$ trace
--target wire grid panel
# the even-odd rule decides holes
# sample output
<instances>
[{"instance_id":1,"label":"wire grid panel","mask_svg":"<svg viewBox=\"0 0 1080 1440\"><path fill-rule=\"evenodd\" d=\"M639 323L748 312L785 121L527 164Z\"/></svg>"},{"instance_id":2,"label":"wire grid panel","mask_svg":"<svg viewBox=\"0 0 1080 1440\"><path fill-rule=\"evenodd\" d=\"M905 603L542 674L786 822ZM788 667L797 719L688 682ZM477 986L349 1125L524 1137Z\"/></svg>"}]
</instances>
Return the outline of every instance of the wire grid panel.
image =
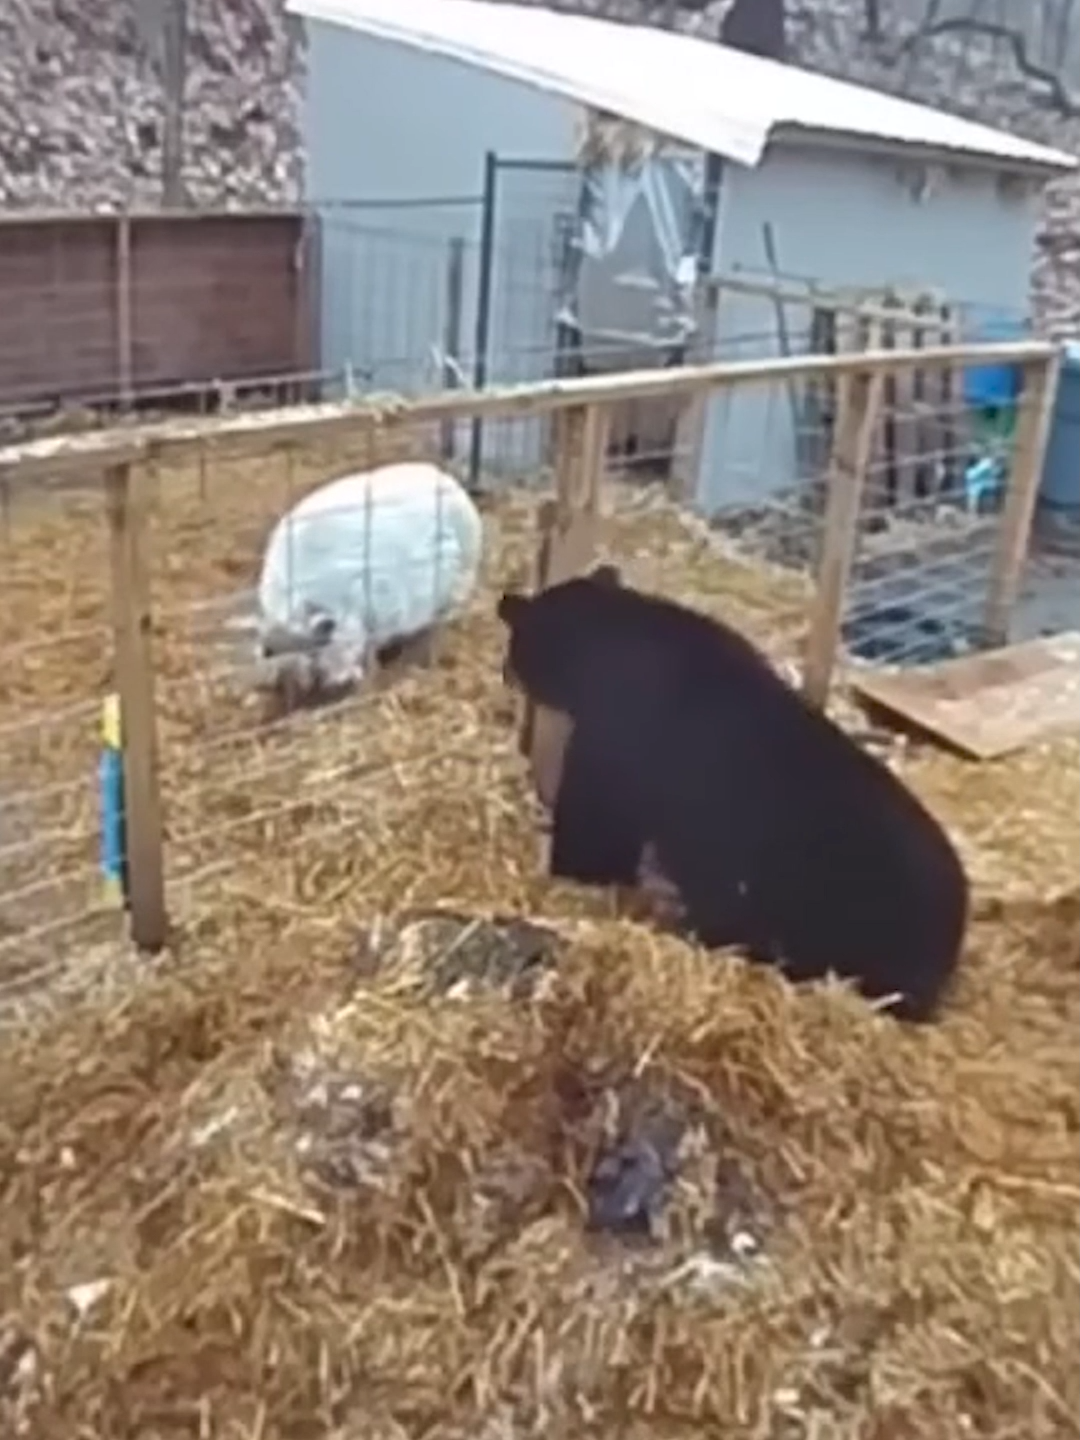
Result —
<instances>
[{"instance_id":1,"label":"wire grid panel","mask_svg":"<svg viewBox=\"0 0 1080 1440\"><path fill-rule=\"evenodd\" d=\"M810 578L815 571L822 538L830 458L836 422L836 389L813 379L780 383L757 382L724 389L708 397L698 500L714 527L733 549L757 565L778 567ZM775 340L762 333L744 341L755 359L775 355Z\"/></svg>"},{"instance_id":2,"label":"wire grid panel","mask_svg":"<svg viewBox=\"0 0 1080 1440\"><path fill-rule=\"evenodd\" d=\"M424 846L458 844L451 834L454 817L471 817L473 863L498 863L504 846L514 842L525 885L536 881L537 816L518 746L519 704L503 683L504 634L496 612L502 590L536 583L542 501L553 494L553 474L543 468L528 485L504 486L480 499L484 547L477 582L465 603L428 635L388 650L360 681L283 695L257 653L258 581L274 525L302 496L352 469L407 458L438 458L438 429L419 427L399 436L392 453L373 447L347 453L332 447L242 461L209 460L202 480L196 466L160 472L153 552L163 558L155 573L157 691L171 914L178 918L215 910L227 895L244 895L287 911L359 917L371 887L391 887L402 905L424 884ZM605 468L597 559L617 562L629 582L679 599L746 630L779 659L791 658L805 623L808 590L799 577L749 564L672 497L666 482L628 478L622 457L611 455ZM360 568L378 561L379 516L369 509L356 533ZM519 448L526 421L515 417L490 423L492 444L508 454ZM439 590L438 560L431 556L431 594ZM342 528L354 525L356 514L337 516Z\"/></svg>"},{"instance_id":3,"label":"wire grid panel","mask_svg":"<svg viewBox=\"0 0 1080 1440\"><path fill-rule=\"evenodd\" d=\"M929 368L887 376L882 387L863 490L844 607L842 642L854 662L894 665L926 664L979 649L1002 510L1010 477L1019 406L1015 398L984 404L968 395L963 374ZM783 385L738 386L711 400L704 449L702 499L713 526L748 560L786 569L812 581L820 561L826 507L839 415L839 392L836 384L813 380Z\"/></svg>"},{"instance_id":4,"label":"wire grid panel","mask_svg":"<svg viewBox=\"0 0 1080 1440\"><path fill-rule=\"evenodd\" d=\"M97 775L102 733L102 703L111 686L112 652L107 527L100 487L58 489L44 484L17 488L7 481L0 524L0 1011L6 1016L21 997L45 982L79 981L70 963L76 950L120 936L120 915L106 903L100 868Z\"/></svg>"},{"instance_id":5,"label":"wire grid panel","mask_svg":"<svg viewBox=\"0 0 1080 1440\"><path fill-rule=\"evenodd\" d=\"M642 478L639 472L627 472L622 457L612 453L605 470L602 497L603 512L599 558L617 565L626 584L676 601L741 631L763 650L790 680L795 680L813 592L812 576L751 556L719 528L677 498L667 481Z\"/></svg>"},{"instance_id":6,"label":"wire grid panel","mask_svg":"<svg viewBox=\"0 0 1080 1440\"><path fill-rule=\"evenodd\" d=\"M497 597L506 583L529 583L534 567L537 498L529 492L480 512L483 535L477 583L464 594L455 588L452 502L433 497L430 514L411 507L407 531L381 505L381 492L307 522L300 516L287 528L286 582L298 614L313 572L307 533L316 545L325 539L327 521L348 544L326 560L351 565L369 646L304 652L287 646L269 659L261 654L267 616L260 606L259 584L275 525L306 495L347 474L409 458L439 463L439 428L424 426L352 450L337 445L228 463L208 455L209 485L193 466L160 471L154 552L170 559L156 571L157 690L171 913L188 915L219 902L222 888L245 891L286 907L316 903L359 854L373 867L403 863L402 890L414 882L394 843L395 828L432 795L491 789L491 772L514 751L515 705L502 683ZM449 595L451 612L420 632L397 622L430 593L429 617ZM343 656L362 663L363 675L338 666Z\"/></svg>"},{"instance_id":7,"label":"wire grid panel","mask_svg":"<svg viewBox=\"0 0 1080 1440\"><path fill-rule=\"evenodd\" d=\"M17 439L44 422L70 429L128 412L212 411L273 405L380 388L412 394L463 381L472 373L478 272L479 198L430 197L392 203L326 201L308 211L270 215L130 216L124 244L118 217L18 223L9 232L0 265L0 291L7 299L0 321L0 428L4 439ZM457 279L451 251L460 246Z\"/></svg>"},{"instance_id":8,"label":"wire grid panel","mask_svg":"<svg viewBox=\"0 0 1080 1440\"><path fill-rule=\"evenodd\" d=\"M497 163L493 207L493 231L490 321L486 372L493 383L521 383L549 378L555 373L559 310L572 270L571 253L581 192L581 176L574 166L501 160Z\"/></svg>"},{"instance_id":9,"label":"wire grid panel","mask_svg":"<svg viewBox=\"0 0 1080 1440\"><path fill-rule=\"evenodd\" d=\"M842 639L852 661L899 666L926 664L966 654L983 647L982 631L1003 506L1009 482L1020 404L1014 397L989 406L974 403L965 393L963 377L938 370L891 380L885 386L866 479L845 606Z\"/></svg>"},{"instance_id":10,"label":"wire grid panel","mask_svg":"<svg viewBox=\"0 0 1080 1440\"><path fill-rule=\"evenodd\" d=\"M559 320L573 272L572 253L581 188L580 175L573 166L552 162L498 159L485 203L490 207L491 243L483 255L487 303L477 311L476 354L489 384L526 383L550 378L558 372L566 336ZM483 426L483 465L489 484L521 481L545 462L553 442L550 419L540 418L512 427L512 444L508 453L506 428Z\"/></svg>"},{"instance_id":11,"label":"wire grid panel","mask_svg":"<svg viewBox=\"0 0 1080 1440\"><path fill-rule=\"evenodd\" d=\"M357 392L385 390L412 395L466 383L472 372L478 275L479 202L430 200L394 205L337 204L320 207L323 360L328 374Z\"/></svg>"},{"instance_id":12,"label":"wire grid panel","mask_svg":"<svg viewBox=\"0 0 1080 1440\"><path fill-rule=\"evenodd\" d=\"M383 655L362 681L337 689L341 676L297 706L268 691L259 655L257 586L274 525L304 496L334 478L394 461L439 457L439 426L394 424L342 441L225 461L209 445L200 460L160 467L150 478L155 668L171 915L220 904L223 887L283 905L361 905L367 878L394 869L394 895L404 899L422 882L424 846L451 842L441 825L454 813L470 816L472 853L487 855L514 827L535 837L516 751L515 705L502 684L503 639L495 608L502 587L530 583L538 559L538 502L554 490L551 469L537 470L533 484L504 488L480 501L484 534L478 583L453 618L434 627L427 650ZM13 756L3 773L22 777L5 807L5 845L30 872L11 870L6 924L24 960L27 934L39 923L81 923L100 910L92 797L101 696L109 686L105 530L98 492L57 494L38 489L9 506L9 534L24 504L31 536L18 563L4 566L8 636ZM770 555L793 489L804 503L795 519L819 544L828 470L802 471L799 428L790 425L785 487L766 475L757 510L779 518L763 544L731 523L731 513L708 520L675 503L665 478L645 483L613 449L604 466L597 558L615 561L629 582L673 597L741 628L780 661L794 660L805 636L817 560L808 541L796 563L786 549ZM900 514L908 484L919 525L962 510L968 554L974 527L998 523L970 508L983 435L955 394L949 408L919 400L920 446L906 451L887 438L907 411L898 397L879 415L858 555L862 565L867 541L897 527L875 517L875 505ZM47 651L72 643L77 665L46 664L33 649L17 670L21 631L35 624L48 629ZM37 913L31 905L42 871L64 898ZM512 451L525 421L491 421L497 443ZM74 729L50 750L48 710ZM835 415L818 395L812 426L835 426ZM51 812L46 802L56 789L78 798ZM1012 431L993 431L1005 465ZM43 861L25 860L23 850L50 846ZM926 568L928 547L906 547ZM760 384L736 391L761 401Z\"/></svg>"}]
</instances>

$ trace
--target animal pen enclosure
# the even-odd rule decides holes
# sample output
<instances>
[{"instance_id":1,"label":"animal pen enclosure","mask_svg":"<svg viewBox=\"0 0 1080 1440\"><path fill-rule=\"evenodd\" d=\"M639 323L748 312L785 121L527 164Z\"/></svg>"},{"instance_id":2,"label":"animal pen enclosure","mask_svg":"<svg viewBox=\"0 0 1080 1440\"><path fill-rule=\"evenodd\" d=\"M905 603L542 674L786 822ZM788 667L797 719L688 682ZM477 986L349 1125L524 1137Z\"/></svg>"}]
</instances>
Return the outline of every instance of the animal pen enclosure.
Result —
<instances>
[{"instance_id":1,"label":"animal pen enclosure","mask_svg":"<svg viewBox=\"0 0 1080 1440\"><path fill-rule=\"evenodd\" d=\"M574 568L596 548L649 584L741 625L782 662L805 650L815 694L826 684L875 402L911 354L876 354L671 371L401 402L330 405L41 441L0 454L8 496L0 574L3 935L0 1159L0 1428L38 1440L259 1436L263 1440L546 1434L684 1440L716 1427L733 1436L831 1434L842 1440L945 1434L1059 1440L1076 1410L1075 1158L1077 985L1075 746L970 775L933 752L917 759L912 779L948 821L987 907L976 919L953 1023L913 1038L828 990L795 995L776 979L611 917L608 900L545 882L500 669L494 591L534 573L544 501L553 500L550 566ZM541 415L560 415L562 467L486 496L487 570L474 605L441 637L431 668L391 674L347 704L261 723L224 619L245 609L269 526L296 495L345 468L437 449L447 417L482 416L487 442L511 456ZM603 460L603 407L629 391L820 382L831 377L845 394L816 578L763 567L660 493L623 485L618 460ZM98 902L92 789L101 696L116 686L125 704L133 923L152 942L166 908L177 934L161 964L106 943L117 919L79 913ZM982 622L999 632L1016 582L1053 358L1046 346L930 349L925 368L1012 357L1027 373L1004 508L984 517L998 557L982 591ZM647 1143L656 1116L678 1136L678 1181L642 1250L587 1235L595 1175L618 1141Z\"/></svg>"},{"instance_id":2,"label":"animal pen enclosure","mask_svg":"<svg viewBox=\"0 0 1080 1440\"><path fill-rule=\"evenodd\" d=\"M102 697L115 686L123 712L132 915L137 939L156 949L166 936L165 873L175 894L188 894L276 834L306 835L313 816L333 818L348 845L363 826L360 778L388 768L395 788L417 795L440 782L438 734L460 734L479 785L490 763L477 716L491 713L493 595L509 573L530 580L537 507L547 529L552 575L573 573L603 546L648 588L671 590L737 621L746 609L775 648L802 652L804 688L815 704L825 703L858 567L881 569L880 517L876 455L880 428L892 421L883 397L910 370L994 361L1023 364L1026 376L1005 502L991 513L972 513L959 494L938 497L924 527L910 519L885 573L906 601L878 615L879 630L908 636L920 586L940 610L963 603L968 645L1004 642L1022 568L1057 359L1050 347L1024 344L865 353L665 370L399 402L329 405L36 441L0 454L9 535L3 613L13 644L5 653L9 792L4 798L4 947L28 977L52 953L48 938L98 908L91 781ZM311 718L258 726L251 712L251 666L235 662L268 527L317 478L394 456L439 454L446 422L469 417L506 454L536 425L553 421L559 438L554 478L487 493L486 575L474 614L446 652L451 666ZM627 396L704 398L711 390L809 385L835 392L828 465L788 519L792 532L817 530L795 565L768 565L745 533L695 524L669 496L624 492L607 446L610 407ZM399 752L407 724L416 726L416 754L408 763ZM225 461L230 450L266 451L252 461ZM783 531L784 510L778 507L770 534ZM402 781L406 763L418 765L416 781ZM602 492L614 511L601 518Z\"/></svg>"}]
</instances>

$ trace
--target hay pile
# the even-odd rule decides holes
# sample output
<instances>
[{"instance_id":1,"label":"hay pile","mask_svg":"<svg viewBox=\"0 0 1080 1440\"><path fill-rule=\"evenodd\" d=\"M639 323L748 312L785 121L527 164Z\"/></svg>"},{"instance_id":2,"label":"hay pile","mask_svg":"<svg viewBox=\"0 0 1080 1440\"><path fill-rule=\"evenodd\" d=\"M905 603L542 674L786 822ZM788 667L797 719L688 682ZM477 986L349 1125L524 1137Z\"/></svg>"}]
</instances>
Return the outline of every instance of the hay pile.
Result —
<instances>
[{"instance_id":1,"label":"hay pile","mask_svg":"<svg viewBox=\"0 0 1080 1440\"><path fill-rule=\"evenodd\" d=\"M1077 1275L1080 915L1077 900L1077 745L1071 741L983 770L916 748L901 763L958 835L981 896L964 976L948 1019L928 1033L908 1033L838 991L790 992L771 975L712 958L612 915L608 901L538 877L537 840L496 665L498 638L487 603L446 638L434 674L413 675L346 711L205 750L236 709L215 683L196 683L197 651L178 604L246 583L245 524L256 544L281 499L260 510L250 469L246 499L222 476L212 527L197 525L198 485L158 514L165 779L175 850L205 877L187 888L177 948L119 996L101 991L44 1016L0 1046L0 1432L38 1437L258 1437L262 1440L626 1435L783 1437L1062 1436L1075 1433L1080 1309ZM793 596L776 603L653 508L626 520L618 552L632 574L718 606L783 649L797 631ZM601 1161L620 1141L660 1151L673 1178L649 1204L649 1243L590 1229ZM102 657L86 646L68 672L27 671L38 704L88 694ZM529 508L495 507L496 582L529 557ZM29 565L12 573L26 609L61 630L61 602ZM245 803L262 811L289 798L292 808L215 840L207 831ZM492 917L527 915L553 932L550 943L492 926ZM79 546L43 518L54 559L76 568ZM68 607L94 619L91 584L82 570ZM45 767L46 748L26 742L25 763ZM436 923L405 912L449 911Z\"/></svg>"}]
</instances>

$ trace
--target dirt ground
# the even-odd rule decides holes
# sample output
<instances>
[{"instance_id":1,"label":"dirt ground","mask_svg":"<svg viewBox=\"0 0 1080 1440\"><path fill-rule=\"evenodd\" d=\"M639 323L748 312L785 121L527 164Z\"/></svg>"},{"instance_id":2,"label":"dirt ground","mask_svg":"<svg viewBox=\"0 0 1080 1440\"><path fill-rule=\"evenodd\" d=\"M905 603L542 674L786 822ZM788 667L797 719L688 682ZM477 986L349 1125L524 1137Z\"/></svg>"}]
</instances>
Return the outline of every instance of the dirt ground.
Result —
<instances>
[{"instance_id":1,"label":"dirt ground","mask_svg":"<svg viewBox=\"0 0 1080 1440\"><path fill-rule=\"evenodd\" d=\"M982 768L914 743L893 760L956 834L978 901L960 986L940 1026L909 1032L833 988L792 992L772 976L615 917L609 901L541 878L537 834L500 669L494 591L531 564L533 503L520 496L489 508L489 573L473 611L444 637L434 665L333 711L267 726L250 703L212 601L254 584L260 547L287 497L346 464L326 454L158 474L153 536L156 653L174 943L157 962L129 955L108 915L60 938L52 926L97 900L94 768L100 695L109 682L103 520L92 496L13 505L0 546L0 873L5 884L43 887L0 909L0 1186L0 1431L52 1440L236 1440L719 1435L769 1440L969 1436L1031 1440L1073 1435L1080 1405L1078 1276L1080 1024L1080 742L1068 740ZM646 497L623 502L611 549L633 577L734 619L783 656L794 653L804 597L733 565ZM636 1240L593 1225L599 1157L654 1130L676 1130L667 1185ZM554 934L543 964L507 962L492 918L527 915ZM432 942L415 916L444 911Z\"/></svg>"}]
</instances>

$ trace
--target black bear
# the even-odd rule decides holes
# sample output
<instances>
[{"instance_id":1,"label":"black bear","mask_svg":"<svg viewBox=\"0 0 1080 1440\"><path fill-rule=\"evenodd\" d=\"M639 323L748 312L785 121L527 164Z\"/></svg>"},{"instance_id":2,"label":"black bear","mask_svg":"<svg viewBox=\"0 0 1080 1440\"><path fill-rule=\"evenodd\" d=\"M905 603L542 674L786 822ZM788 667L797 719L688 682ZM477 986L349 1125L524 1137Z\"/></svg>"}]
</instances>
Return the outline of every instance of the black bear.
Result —
<instances>
[{"instance_id":1,"label":"black bear","mask_svg":"<svg viewBox=\"0 0 1080 1440\"><path fill-rule=\"evenodd\" d=\"M630 907L625 913L649 919L665 928L680 928L685 920L680 897L668 878L660 870L653 846L646 842L641 855L632 894ZM566 750L573 727L565 713L559 715L562 724L550 729L542 746L532 752L530 769L533 786L537 797L550 819L560 789L562 772Z\"/></svg>"},{"instance_id":2,"label":"black bear","mask_svg":"<svg viewBox=\"0 0 1080 1440\"><path fill-rule=\"evenodd\" d=\"M791 688L744 635L680 605L624 586L615 567L604 567L531 596L504 593L497 612L510 633L504 675L538 704L564 713L572 722L555 797L550 865L552 875L585 884L634 886L647 847L679 896L687 928L706 947L737 946L798 981L834 974L855 982L868 999L894 998L893 1013L911 1021L931 1018L958 963L968 914L969 886L960 859L941 826L893 774Z\"/></svg>"}]
</instances>

